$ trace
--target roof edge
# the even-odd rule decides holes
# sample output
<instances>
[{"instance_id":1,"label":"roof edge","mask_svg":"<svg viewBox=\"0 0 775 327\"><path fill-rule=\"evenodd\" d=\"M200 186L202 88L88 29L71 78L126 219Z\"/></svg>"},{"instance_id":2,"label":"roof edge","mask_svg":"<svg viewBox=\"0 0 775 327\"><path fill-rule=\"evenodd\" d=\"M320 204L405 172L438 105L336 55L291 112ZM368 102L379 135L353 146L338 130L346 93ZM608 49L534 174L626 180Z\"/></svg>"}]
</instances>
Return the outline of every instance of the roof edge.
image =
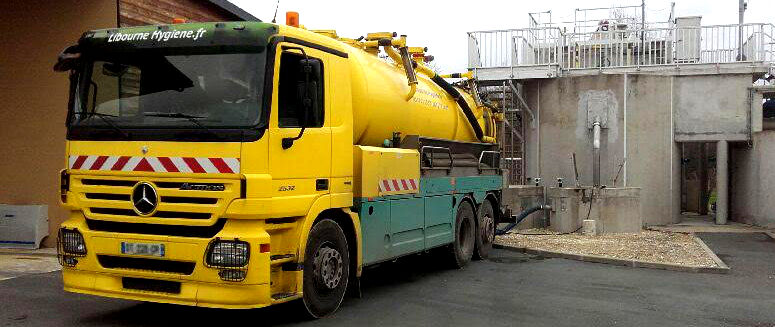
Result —
<instances>
[{"instance_id":1,"label":"roof edge","mask_svg":"<svg viewBox=\"0 0 775 327\"><path fill-rule=\"evenodd\" d=\"M206 0L209 2L223 9L232 14L245 21L254 21L261 22L261 20L236 5L235 5L227 0Z\"/></svg>"}]
</instances>

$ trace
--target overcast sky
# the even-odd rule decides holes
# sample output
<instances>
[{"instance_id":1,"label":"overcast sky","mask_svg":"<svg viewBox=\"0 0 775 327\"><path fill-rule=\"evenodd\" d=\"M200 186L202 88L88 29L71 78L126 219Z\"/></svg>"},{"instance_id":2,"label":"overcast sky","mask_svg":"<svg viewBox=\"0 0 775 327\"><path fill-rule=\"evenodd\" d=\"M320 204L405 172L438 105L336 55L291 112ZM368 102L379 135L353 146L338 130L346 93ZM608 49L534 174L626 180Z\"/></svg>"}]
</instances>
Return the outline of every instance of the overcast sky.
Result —
<instances>
[{"instance_id":1,"label":"overcast sky","mask_svg":"<svg viewBox=\"0 0 775 327\"><path fill-rule=\"evenodd\" d=\"M299 11L300 23L310 29L335 29L340 36L356 38L370 32L390 31L408 35L409 46L428 46L430 54L434 55L437 67L443 72L454 72L465 71L467 64L467 49L466 32L471 31L528 27L528 13L551 10L553 22L573 21L574 8L609 7L613 4L621 5L639 5L641 0L570 0L512 1L492 0L458 1L454 0L440 1L395 0L387 2L355 0L325 1L319 0L280 0L277 22L284 23L286 11ZM676 16L702 16L702 25L731 24L738 22L738 0L675 0ZM775 23L775 0L749 0L745 18L746 23ZM264 21L270 22L275 10L276 0L228 0ZM670 0L646 0L646 21L666 21L670 13Z\"/></svg>"}]
</instances>

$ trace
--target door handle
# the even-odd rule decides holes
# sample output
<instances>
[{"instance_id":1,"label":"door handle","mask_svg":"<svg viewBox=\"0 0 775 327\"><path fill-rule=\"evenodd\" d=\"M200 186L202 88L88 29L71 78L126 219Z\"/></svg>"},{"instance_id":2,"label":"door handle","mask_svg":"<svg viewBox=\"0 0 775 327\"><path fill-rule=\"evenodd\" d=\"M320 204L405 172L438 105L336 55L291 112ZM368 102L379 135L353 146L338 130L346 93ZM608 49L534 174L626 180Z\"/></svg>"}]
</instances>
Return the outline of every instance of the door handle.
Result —
<instances>
[{"instance_id":1,"label":"door handle","mask_svg":"<svg viewBox=\"0 0 775 327\"><path fill-rule=\"evenodd\" d=\"M329 189L329 180L327 179L317 179L316 182L316 191L325 191Z\"/></svg>"}]
</instances>

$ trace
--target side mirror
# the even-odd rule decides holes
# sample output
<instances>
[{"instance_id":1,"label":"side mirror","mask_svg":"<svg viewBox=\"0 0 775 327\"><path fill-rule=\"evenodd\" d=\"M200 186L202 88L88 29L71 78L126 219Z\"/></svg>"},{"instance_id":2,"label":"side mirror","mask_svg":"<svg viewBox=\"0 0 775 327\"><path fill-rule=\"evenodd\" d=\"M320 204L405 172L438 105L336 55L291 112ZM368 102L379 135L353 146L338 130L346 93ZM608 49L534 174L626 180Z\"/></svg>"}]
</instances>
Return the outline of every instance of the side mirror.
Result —
<instances>
[{"instance_id":1,"label":"side mirror","mask_svg":"<svg viewBox=\"0 0 775 327\"><path fill-rule=\"evenodd\" d=\"M80 59L81 55L78 45L73 45L66 48L59 54L56 62L53 68L54 71L59 72L69 71L70 70L75 69Z\"/></svg>"}]
</instances>

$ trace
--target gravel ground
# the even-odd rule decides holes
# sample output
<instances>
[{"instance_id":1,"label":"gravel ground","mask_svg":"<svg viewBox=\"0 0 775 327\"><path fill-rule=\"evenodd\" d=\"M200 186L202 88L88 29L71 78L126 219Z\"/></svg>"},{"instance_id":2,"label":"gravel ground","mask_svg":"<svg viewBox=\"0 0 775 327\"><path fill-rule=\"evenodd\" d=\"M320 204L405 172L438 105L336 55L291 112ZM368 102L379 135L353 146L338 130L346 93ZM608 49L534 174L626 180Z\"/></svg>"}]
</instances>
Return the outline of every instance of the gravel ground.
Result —
<instances>
[{"instance_id":1,"label":"gravel ground","mask_svg":"<svg viewBox=\"0 0 775 327\"><path fill-rule=\"evenodd\" d=\"M571 234L558 234L548 230L540 229L528 229L496 237L497 244L557 252L577 254L605 256L622 259L675 264L698 267L717 267L714 261L696 241L688 234L645 230L640 233L623 233L588 236L577 233Z\"/></svg>"}]
</instances>

